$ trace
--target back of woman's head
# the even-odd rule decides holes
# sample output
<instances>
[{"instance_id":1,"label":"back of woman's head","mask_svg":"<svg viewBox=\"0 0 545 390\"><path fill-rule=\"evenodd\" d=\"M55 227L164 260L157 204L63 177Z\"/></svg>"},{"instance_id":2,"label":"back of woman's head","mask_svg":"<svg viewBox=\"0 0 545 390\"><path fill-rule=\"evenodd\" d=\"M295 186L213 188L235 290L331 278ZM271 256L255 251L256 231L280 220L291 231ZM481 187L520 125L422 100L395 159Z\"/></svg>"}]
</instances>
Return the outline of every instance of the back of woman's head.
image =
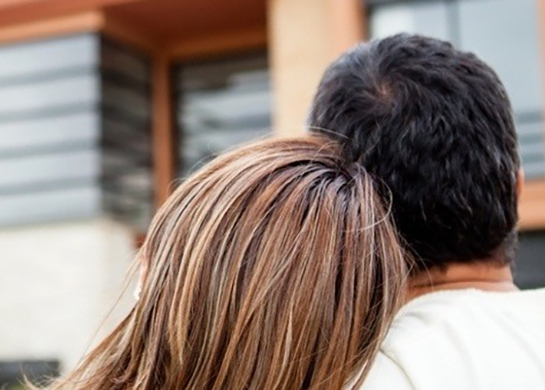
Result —
<instances>
[{"instance_id":1,"label":"back of woman's head","mask_svg":"<svg viewBox=\"0 0 545 390\"><path fill-rule=\"evenodd\" d=\"M364 377L397 306L405 273L404 260L385 208L375 193L373 182L361 167L344 165L336 144L317 138L263 141L241 148L216 159L184 182L174 193L155 217L141 252L146 271L140 300L128 316L108 338L101 343L67 379L68 387L91 389L342 389L349 381Z\"/></svg>"}]
</instances>

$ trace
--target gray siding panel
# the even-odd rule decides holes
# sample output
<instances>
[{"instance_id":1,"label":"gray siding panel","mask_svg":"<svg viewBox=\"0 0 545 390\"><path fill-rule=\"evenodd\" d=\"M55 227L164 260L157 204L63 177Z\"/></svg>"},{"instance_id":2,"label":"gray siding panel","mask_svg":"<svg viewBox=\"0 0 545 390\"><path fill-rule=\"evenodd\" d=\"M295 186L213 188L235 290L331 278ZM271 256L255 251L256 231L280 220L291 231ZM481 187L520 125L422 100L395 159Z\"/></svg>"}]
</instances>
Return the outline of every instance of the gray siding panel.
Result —
<instances>
[{"instance_id":1,"label":"gray siding panel","mask_svg":"<svg viewBox=\"0 0 545 390\"><path fill-rule=\"evenodd\" d=\"M70 113L37 119L33 118L0 123L0 158L4 155L16 155L43 150L62 149L69 148L73 145L92 147L99 144L99 133L100 119L97 111L85 110L81 112Z\"/></svg>"},{"instance_id":2,"label":"gray siding panel","mask_svg":"<svg viewBox=\"0 0 545 390\"><path fill-rule=\"evenodd\" d=\"M85 106L92 107L97 105L99 101L100 84L97 75L93 72L85 72L83 73L54 79L50 79L30 84L22 84L6 86L0 88L0 120L14 118L18 115L22 117L26 114L39 112L45 114L49 111L60 109L73 106Z\"/></svg>"},{"instance_id":3,"label":"gray siding panel","mask_svg":"<svg viewBox=\"0 0 545 390\"><path fill-rule=\"evenodd\" d=\"M10 195L0 195L0 226L5 226L47 222L88 218L101 214L101 191L98 186L89 184L85 186L74 188L64 188L47 191L25 193Z\"/></svg>"},{"instance_id":4,"label":"gray siding panel","mask_svg":"<svg viewBox=\"0 0 545 390\"><path fill-rule=\"evenodd\" d=\"M149 64L145 57L91 34L73 36L0 47L0 156L0 225L41 222L89 217L107 213L144 229L151 213L152 195L150 132Z\"/></svg>"},{"instance_id":5,"label":"gray siding panel","mask_svg":"<svg viewBox=\"0 0 545 390\"><path fill-rule=\"evenodd\" d=\"M97 148L85 150L73 150L61 153L45 154L41 154L19 158L10 158L0 160L0 193L8 191L12 192L17 188L37 188L63 182L76 180L85 181L91 183L98 183L98 179L100 175L100 167L101 151Z\"/></svg>"},{"instance_id":6,"label":"gray siding panel","mask_svg":"<svg viewBox=\"0 0 545 390\"><path fill-rule=\"evenodd\" d=\"M86 34L47 40L41 40L28 43L0 46L0 83L7 81L10 82L16 80L23 82L28 78L35 76L44 76L50 73L57 73L76 68L96 68L99 61L99 37L92 34Z\"/></svg>"}]
</instances>

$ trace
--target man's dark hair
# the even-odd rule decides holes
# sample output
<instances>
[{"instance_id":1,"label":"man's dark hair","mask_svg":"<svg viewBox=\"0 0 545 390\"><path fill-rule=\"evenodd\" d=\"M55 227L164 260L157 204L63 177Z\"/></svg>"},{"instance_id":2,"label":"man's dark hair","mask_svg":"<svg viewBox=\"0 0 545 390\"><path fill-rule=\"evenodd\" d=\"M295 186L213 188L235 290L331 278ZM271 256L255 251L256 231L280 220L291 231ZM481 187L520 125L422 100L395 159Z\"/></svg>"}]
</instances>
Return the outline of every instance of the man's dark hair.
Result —
<instances>
[{"instance_id":1,"label":"man's dark hair","mask_svg":"<svg viewBox=\"0 0 545 390\"><path fill-rule=\"evenodd\" d=\"M517 173L520 165L512 110L505 90L495 72L473 54L456 50L450 43L422 36L402 34L356 46L330 66L323 77L312 106L309 119L311 129L339 140L343 145L346 158L362 165L389 188L382 196L392 196L392 213L397 226L408 247L419 260L417 269L432 266L443 267L453 262L467 262L486 259L508 263L516 240L515 227L517 220Z\"/></svg>"}]
</instances>

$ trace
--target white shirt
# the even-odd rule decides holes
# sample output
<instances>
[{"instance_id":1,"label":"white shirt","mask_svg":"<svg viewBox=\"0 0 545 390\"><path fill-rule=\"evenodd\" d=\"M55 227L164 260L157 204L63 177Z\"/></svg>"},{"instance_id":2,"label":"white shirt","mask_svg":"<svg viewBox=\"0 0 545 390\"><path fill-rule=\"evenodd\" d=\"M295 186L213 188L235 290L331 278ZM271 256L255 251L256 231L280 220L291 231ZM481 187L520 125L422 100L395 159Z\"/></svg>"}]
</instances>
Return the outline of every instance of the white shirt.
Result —
<instances>
[{"instance_id":1,"label":"white shirt","mask_svg":"<svg viewBox=\"0 0 545 390\"><path fill-rule=\"evenodd\" d=\"M366 390L545 390L545 289L538 290L496 293L467 289L431 293L417 298L404 306L394 321L370 374L361 389Z\"/></svg>"}]
</instances>

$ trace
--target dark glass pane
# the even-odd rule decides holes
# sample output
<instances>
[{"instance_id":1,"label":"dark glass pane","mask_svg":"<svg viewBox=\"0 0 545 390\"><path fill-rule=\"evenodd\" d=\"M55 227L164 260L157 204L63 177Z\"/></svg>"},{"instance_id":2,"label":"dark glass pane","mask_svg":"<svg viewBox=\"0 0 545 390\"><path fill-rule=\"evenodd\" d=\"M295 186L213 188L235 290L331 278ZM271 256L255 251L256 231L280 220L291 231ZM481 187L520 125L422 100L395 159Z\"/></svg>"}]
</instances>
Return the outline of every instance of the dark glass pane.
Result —
<instances>
[{"instance_id":1,"label":"dark glass pane","mask_svg":"<svg viewBox=\"0 0 545 390\"><path fill-rule=\"evenodd\" d=\"M151 71L148 60L139 53L133 52L126 49L121 45L103 36L103 41L104 43L101 48L101 69L110 73L116 73L125 78L127 78L145 85L149 83L151 76Z\"/></svg>"},{"instance_id":2,"label":"dark glass pane","mask_svg":"<svg viewBox=\"0 0 545 390\"><path fill-rule=\"evenodd\" d=\"M523 288L530 288L545 287L545 231L538 231L534 232L524 232L520 234L519 243L519 247L515 269L515 278L518 285Z\"/></svg>"},{"instance_id":3,"label":"dark glass pane","mask_svg":"<svg viewBox=\"0 0 545 390\"><path fill-rule=\"evenodd\" d=\"M101 63L102 77L102 172L103 204L106 211L144 231L151 218L153 199L153 179L151 155L151 110L150 65L145 56L128 50L122 46L104 39L102 43Z\"/></svg>"}]
</instances>

